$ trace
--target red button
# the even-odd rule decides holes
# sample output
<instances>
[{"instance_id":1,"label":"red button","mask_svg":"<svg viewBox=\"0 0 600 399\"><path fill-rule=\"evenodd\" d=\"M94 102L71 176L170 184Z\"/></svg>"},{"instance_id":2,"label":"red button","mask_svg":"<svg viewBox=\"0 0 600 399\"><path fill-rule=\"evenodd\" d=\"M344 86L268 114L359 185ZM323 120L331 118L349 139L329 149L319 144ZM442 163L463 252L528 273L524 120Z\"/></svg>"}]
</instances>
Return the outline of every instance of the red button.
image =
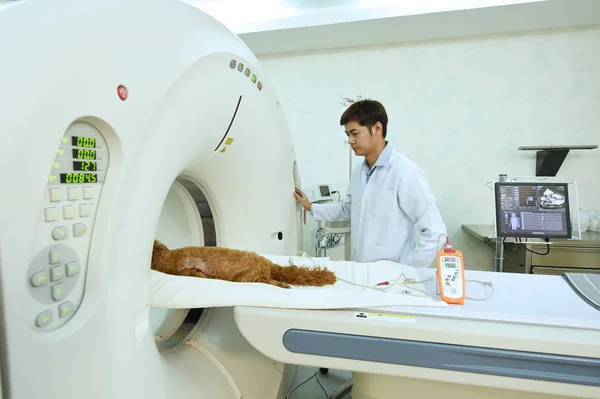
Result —
<instances>
[{"instance_id":1,"label":"red button","mask_svg":"<svg viewBox=\"0 0 600 399\"><path fill-rule=\"evenodd\" d=\"M127 99L128 93L128 92L125 86L121 85L119 85L117 89L117 92L120 99L124 101Z\"/></svg>"}]
</instances>

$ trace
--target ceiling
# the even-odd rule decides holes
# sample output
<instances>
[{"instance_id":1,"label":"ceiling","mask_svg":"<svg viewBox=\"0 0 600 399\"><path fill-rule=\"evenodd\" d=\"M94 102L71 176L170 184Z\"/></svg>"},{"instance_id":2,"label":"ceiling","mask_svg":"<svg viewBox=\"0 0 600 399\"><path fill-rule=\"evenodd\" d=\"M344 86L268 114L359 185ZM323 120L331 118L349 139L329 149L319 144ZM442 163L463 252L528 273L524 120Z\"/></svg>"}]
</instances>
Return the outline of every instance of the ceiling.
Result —
<instances>
[{"instance_id":1,"label":"ceiling","mask_svg":"<svg viewBox=\"0 0 600 399\"><path fill-rule=\"evenodd\" d=\"M186 2L206 12L223 23L238 34L279 29L285 29L374 19L379 18L391 17L448 11L464 10L515 4L542 2L548 0L183 0Z\"/></svg>"},{"instance_id":2,"label":"ceiling","mask_svg":"<svg viewBox=\"0 0 600 399\"><path fill-rule=\"evenodd\" d=\"M257 56L276 56L287 53L338 49L367 46L386 45L410 42L451 39L478 36L520 33L530 31L593 26L600 27L600 0L182 0L200 9L220 21L240 37Z\"/></svg>"}]
</instances>

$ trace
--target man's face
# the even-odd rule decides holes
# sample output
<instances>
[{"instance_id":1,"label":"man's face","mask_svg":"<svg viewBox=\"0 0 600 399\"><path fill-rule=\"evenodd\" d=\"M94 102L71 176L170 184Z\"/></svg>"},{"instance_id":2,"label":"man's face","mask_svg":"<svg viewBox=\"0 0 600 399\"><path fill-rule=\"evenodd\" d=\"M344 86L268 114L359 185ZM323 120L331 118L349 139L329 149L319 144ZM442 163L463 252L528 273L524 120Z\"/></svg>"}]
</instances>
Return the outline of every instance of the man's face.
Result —
<instances>
[{"instance_id":1,"label":"man's face","mask_svg":"<svg viewBox=\"0 0 600 399\"><path fill-rule=\"evenodd\" d=\"M344 125L346 133L348 137L348 141L356 156L364 156L368 154L374 146L376 140L381 133L380 128L378 132L379 122L370 129L365 126L361 126L358 122L352 121Z\"/></svg>"}]
</instances>

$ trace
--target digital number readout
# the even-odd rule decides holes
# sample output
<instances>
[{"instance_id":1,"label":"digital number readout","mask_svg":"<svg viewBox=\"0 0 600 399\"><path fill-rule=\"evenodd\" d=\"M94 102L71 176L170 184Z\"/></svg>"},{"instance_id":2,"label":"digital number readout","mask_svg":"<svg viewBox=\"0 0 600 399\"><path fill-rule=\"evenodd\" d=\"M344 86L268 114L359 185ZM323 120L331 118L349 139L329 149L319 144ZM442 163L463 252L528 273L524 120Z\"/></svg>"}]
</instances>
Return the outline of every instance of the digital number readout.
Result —
<instances>
[{"instance_id":1,"label":"digital number readout","mask_svg":"<svg viewBox=\"0 0 600 399\"><path fill-rule=\"evenodd\" d=\"M69 184L82 183L97 183L97 173L61 173L60 176L60 182Z\"/></svg>"},{"instance_id":2,"label":"digital number readout","mask_svg":"<svg viewBox=\"0 0 600 399\"><path fill-rule=\"evenodd\" d=\"M97 155L95 150L81 149L74 149L72 150L73 158L77 159L81 159L90 160L97 159Z\"/></svg>"},{"instance_id":3,"label":"digital number readout","mask_svg":"<svg viewBox=\"0 0 600 399\"><path fill-rule=\"evenodd\" d=\"M73 161L73 170L78 171L97 171L97 162L89 161Z\"/></svg>"},{"instance_id":4,"label":"digital number readout","mask_svg":"<svg viewBox=\"0 0 600 399\"><path fill-rule=\"evenodd\" d=\"M86 137L72 136L72 144L73 146L89 148L95 148L96 146L96 140L93 138Z\"/></svg>"}]
</instances>

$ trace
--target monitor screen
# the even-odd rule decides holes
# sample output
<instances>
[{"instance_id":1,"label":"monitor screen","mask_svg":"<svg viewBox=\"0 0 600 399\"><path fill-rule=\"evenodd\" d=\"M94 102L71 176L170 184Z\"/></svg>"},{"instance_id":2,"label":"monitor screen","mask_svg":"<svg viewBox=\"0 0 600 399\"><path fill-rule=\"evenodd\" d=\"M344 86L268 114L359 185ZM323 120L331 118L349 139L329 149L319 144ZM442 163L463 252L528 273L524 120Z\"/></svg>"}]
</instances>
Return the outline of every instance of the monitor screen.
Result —
<instances>
[{"instance_id":1,"label":"monitor screen","mask_svg":"<svg viewBox=\"0 0 600 399\"><path fill-rule=\"evenodd\" d=\"M534 183L498 182L495 185L497 237L571 238L571 225L569 211L568 184L564 183L550 183L546 184Z\"/></svg>"},{"instance_id":2,"label":"monitor screen","mask_svg":"<svg viewBox=\"0 0 600 399\"><path fill-rule=\"evenodd\" d=\"M320 187L319 185L320 191L320 193L322 197L330 196L330 193L329 186L325 185L321 185Z\"/></svg>"}]
</instances>

